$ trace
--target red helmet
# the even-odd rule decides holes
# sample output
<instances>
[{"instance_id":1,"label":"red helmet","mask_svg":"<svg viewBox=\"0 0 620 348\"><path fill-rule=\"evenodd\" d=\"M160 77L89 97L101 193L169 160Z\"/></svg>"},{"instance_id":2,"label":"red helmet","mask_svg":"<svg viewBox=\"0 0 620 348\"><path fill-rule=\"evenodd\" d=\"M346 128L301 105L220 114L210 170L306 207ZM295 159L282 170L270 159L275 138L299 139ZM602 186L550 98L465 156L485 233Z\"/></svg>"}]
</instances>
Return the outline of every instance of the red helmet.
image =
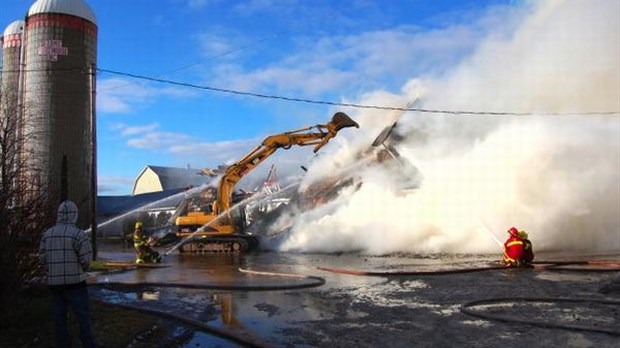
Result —
<instances>
[{"instance_id":1,"label":"red helmet","mask_svg":"<svg viewBox=\"0 0 620 348\"><path fill-rule=\"evenodd\" d=\"M518 230L516 229L518 228L512 227L508 230L508 233L513 236L518 236L519 234Z\"/></svg>"}]
</instances>

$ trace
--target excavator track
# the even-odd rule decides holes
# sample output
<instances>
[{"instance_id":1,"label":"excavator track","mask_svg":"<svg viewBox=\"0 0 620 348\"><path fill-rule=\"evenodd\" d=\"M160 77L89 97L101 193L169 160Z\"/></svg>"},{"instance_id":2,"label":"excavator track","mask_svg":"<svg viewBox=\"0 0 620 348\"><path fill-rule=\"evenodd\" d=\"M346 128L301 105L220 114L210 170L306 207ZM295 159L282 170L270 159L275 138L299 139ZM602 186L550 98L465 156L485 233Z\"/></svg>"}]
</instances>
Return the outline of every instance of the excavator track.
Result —
<instances>
[{"instance_id":1,"label":"excavator track","mask_svg":"<svg viewBox=\"0 0 620 348\"><path fill-rule=\"evenodd\" d=\"M247 252L253 249L257 246L258 242L253 236L240 236L238 237L216 237L198 238L190 239L181 246L180 251L182 252L197 253L218 254L222 253L229 254L238 254Z\"/></svg>"}]
</instances>

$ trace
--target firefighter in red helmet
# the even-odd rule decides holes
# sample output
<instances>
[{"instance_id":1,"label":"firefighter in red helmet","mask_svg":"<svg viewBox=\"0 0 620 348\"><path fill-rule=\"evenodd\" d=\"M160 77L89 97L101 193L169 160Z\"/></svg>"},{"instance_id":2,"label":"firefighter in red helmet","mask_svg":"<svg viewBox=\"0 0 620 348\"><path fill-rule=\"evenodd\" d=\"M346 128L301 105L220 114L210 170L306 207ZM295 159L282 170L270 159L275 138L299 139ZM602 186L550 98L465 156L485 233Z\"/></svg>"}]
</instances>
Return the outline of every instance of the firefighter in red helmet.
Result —
<instances>
[{"instance_id":1,"label":"firefighter in red helmet","mask_svg":"<svg viewBox=\"0 0 620 348\"><path fill-rule=\"evenodd\" d=\"M512 226L507 232L510 234L509 238L505 241L504 246L504 265L507 267L517 267L521 265L524 254L524 243L522 239L519 235L518 229Z\"/></svg>"}]
</instances>

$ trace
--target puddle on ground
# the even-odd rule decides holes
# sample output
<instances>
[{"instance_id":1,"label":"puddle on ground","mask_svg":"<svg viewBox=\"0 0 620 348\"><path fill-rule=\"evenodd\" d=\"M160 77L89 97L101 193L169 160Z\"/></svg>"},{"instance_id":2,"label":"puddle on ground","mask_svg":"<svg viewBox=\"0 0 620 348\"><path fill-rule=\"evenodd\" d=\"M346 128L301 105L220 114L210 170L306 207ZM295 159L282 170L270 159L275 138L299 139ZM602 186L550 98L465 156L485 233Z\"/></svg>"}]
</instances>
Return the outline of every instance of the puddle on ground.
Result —
<instances>
[{"instance_id":1,"label":"puddle on ground","mask_svg":"<svg viewBox=\"0 0 620 348\"><path fill-rule=\"evenodd\" d=\"M593 281L600 282L601 274L590 274L582 272L574 273L570 272L558 271L550 271L546 272L538 272L534 277L541 280L552 281L570 281L589 282Z\"/></svg>"},{"instance_id":2,"label":"puddle on ground","mask_svg":"<svg viewBox=\"0 0 620 348\"><path fill-rule=\"evenodd\" d=\"M444 317L459 312L459 305L443 305L430 299L416 298L415 294L429 288L428 281L410 278L399 280L392 278L345 275L316 270L320 266L354 269L395 271L434 270L487 266L497 259L499 255L436 255L432 257L401 255L386 257L367 256L355 254L322 255L302 254L285 254L267 252L244 255L226 255L170 254L164 260L166 268L142 268L129 271L97 275L96 280L102 283L129 284L133 287L119 288L93 287L93 296L109 302L159 310L193 319L214 327L249 333L276 346L287 346L306 347L302 337L292 337L285 334L316 323L338 320L340 325L356 327L356 320L368 317L368 312L354 310L348 300L366 303L380 311L399 306L426 310ZM311 275L325 278L326 284L317 288L260 291L196 289L157 286L157 283L185 284L207 286L283 286L304 283L307 279L274 276L250 275L240 272L239 268L261 271ZM182 347L216 346L233 348L237 345L201 332L195 332ZM600 281L600 275L579 274L560 272L536 272L534 277L541 280ZM107 249L98 254L102 260L131 262L134 256L131 249ZM484 321L467 320L464 325L485 327ZM339 294L347 294L345 301L335 303ZM584 311L578 313L585 318L593 315ZM520 277L524 272L514 272L511 276ZM134 287L141 283L152 283L148 286ZM556 319L568 320L557 314Z\"/></svg>"}]
</instances>

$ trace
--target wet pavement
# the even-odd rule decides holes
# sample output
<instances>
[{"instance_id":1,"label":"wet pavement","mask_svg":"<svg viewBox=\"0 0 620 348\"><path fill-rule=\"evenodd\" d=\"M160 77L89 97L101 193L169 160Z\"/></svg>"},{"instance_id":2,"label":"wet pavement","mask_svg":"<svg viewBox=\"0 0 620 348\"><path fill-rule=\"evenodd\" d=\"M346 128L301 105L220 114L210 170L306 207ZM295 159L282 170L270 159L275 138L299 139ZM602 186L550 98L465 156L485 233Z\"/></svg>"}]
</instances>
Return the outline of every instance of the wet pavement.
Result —
<instances>
[{"instance_id":1,"label":"wet pavement","mask_svg":"<svg viewBox=\"0 0 620 348\"><path fill-rule=\"evenodd\" d=\"M499 347L523 346L614 347L620 342L620 336L613 333L620 331L620 293L614 291L602 293L602 287L620 282L620 272L608 269L604 272L581 270L506 269L462 274L365 276L341 274L323 271L319 267L396 272L443 270L495 266L498 255L437 255L430 257L399 255L381 257L352 254L333 255L264 253L259 252L242 256L222 255L171 254L165 258L161 268L142 268L93 275L89 281L101 284L91 288L91 295L107 302L151 310L189 319L215 329L238 335L259 346L290 347L369 347L454 346ZM237 347L243 344L214 336L210 333L180 324L175 334L184 337L180 347ZM132 262L134 256L132 250L110 245L100 248L99 260ZM495 315L507 320L485 320L463 313L460 307L472 301L498 298L503 300L489 305L472 306L470 310ZM620 254L597 257L585 254L541 254L537 258L551 260L581 260L602 259L620 261ZM583 327L587 330L554 328L544 323ZM552 299L538 302L509 300L526 298ZM522 321L542 321L537 325L526 325ZM580 300L575 302L561 301L568 298ZM307 276L320 277L324 282Z\"/></svg>"}]
</instances>

